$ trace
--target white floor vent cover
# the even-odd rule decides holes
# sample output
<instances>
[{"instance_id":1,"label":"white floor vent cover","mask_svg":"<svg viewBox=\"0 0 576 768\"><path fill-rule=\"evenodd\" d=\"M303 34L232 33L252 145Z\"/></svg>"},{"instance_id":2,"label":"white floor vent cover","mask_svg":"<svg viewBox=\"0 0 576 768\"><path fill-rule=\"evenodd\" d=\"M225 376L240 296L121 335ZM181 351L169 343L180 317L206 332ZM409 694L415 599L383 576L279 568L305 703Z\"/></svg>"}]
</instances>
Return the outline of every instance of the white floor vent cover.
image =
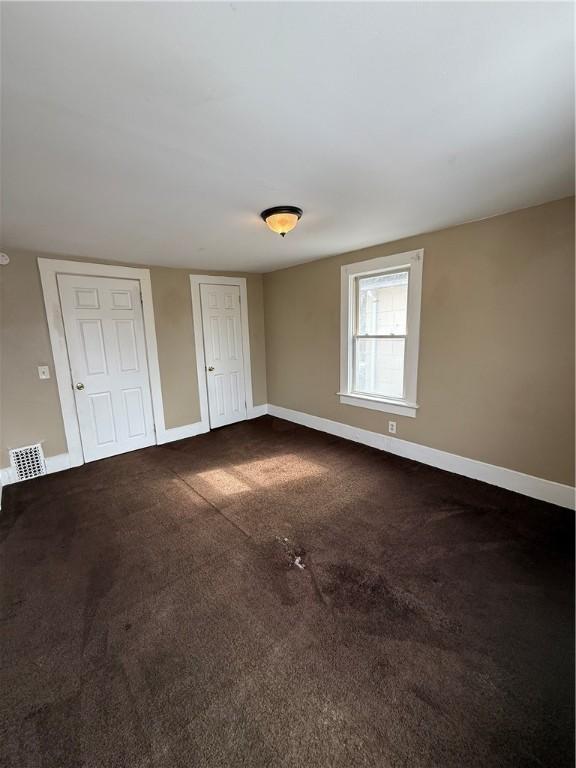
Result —
<instances>
[{"instance_id":1,"label":"white floor vent cover","mask_svg":"<svg viewBox=\"0 0 576 768\"><path fill-rule=\"evenodd\" d=\"M18 481L34 478L46 474L46 465L42 448L40 444L36 444L15 449L9 450L11 465L15 470Z\"/></svg>"}]
</instances>

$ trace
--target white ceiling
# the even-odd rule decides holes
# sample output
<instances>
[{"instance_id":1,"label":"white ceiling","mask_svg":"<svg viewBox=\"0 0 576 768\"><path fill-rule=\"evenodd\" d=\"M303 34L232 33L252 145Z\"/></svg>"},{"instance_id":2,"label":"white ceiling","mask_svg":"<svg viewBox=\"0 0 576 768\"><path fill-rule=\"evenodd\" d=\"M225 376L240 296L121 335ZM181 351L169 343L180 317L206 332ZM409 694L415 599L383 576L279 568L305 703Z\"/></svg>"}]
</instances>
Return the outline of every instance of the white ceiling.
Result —
<instances>
[{"instance_id":1,"label":"white ceiling","mask_svg":"<svg viewBox=\"0 0 576 768\"><path fill-rule=\"evenodd\" d=\"M3 245L147 264L265 271L566 196L574 190L573 6L568 3L3 3ZM257 214L275 204L297 204L305 210L299 227L283 239L269 232Z\"/></svg>"}]
</instances>

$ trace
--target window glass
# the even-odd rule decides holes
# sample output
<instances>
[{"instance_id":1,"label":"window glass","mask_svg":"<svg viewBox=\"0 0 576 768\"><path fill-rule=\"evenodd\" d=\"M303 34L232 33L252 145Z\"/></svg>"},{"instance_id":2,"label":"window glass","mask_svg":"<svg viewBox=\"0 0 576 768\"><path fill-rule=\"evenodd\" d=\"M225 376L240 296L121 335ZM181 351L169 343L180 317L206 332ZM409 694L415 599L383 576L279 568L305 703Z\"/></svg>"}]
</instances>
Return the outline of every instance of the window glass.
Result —
<instances>
[{"instance_id":1,"label":"window glass","mask_svg":"<svg viewBox=\"0 0 576 768\"><path fill-rule=\"evenodd\" d=\"M358 313L357 334L362 335L406 335L406 329L408 288L408 271L362 277L358 278L358 299L357 303Z\"/></svg>"},{"instance_id":2,"label":"window glass","mask_svg":"<svg viewBox=\"0 0 576 768\"><path fill-rule=\"evenodd\" d=\"M360 393L371 394L394 398L402 398L404 394L404 362L405 338L392 339L388 338L363 338L357 337L355 347L355 391Z\"/></svg>"}]
</instances>

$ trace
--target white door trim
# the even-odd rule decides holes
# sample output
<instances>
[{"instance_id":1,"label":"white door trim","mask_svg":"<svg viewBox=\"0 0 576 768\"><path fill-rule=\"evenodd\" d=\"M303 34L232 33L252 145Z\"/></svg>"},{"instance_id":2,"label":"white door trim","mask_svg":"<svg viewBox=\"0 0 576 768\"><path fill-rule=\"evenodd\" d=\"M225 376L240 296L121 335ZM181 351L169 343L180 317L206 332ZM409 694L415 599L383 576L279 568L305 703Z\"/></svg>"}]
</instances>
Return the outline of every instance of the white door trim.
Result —
<instances>
[{"instance_id":1,"label":"white door trim","mask_svg":"<svg viewBox=\"0 0 576 768\"><path fill-rule=\"evenodd\" d=\"M78 466L84 463L84 458L71 378L70 367L57 282L57 274L83 275L132 279L140 282L151 394L157 444L165 441L165 426L152 297L150 274L148 269L54 259L38 258L38 264L41 280L56 377L70 461L70 466Z\"/></svg>"},{"instance_id":2,"label":"white door trim","mask_svg":"<svg viewBox=\"0 0 576 768\"><path fill-rule=\"evenodd\" d=\"M249 332L246 278L238 277L203 275L190 275L197 372L199 399L200 403L201 424L204 431L210 431L208 396L205 361L200 289L200 284L236 285L240 290L240 296L242 339L247 418L253 418L253 400Z\"/></svg>"}]
</instances>

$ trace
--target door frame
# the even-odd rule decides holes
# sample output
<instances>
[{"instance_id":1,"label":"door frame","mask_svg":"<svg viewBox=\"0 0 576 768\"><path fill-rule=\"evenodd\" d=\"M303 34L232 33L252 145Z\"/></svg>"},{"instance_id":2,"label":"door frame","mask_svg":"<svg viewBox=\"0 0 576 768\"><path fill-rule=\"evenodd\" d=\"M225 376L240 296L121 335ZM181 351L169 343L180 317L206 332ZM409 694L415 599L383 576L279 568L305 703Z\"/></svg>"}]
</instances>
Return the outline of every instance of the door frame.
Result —
<instances>
[{"instance_id":1,"label":"door frame","mask_svg":"<svg viewBox=\"0 0 576 768\"><path fill-rule=\"evenodd\" d=\"M165 443L165 424L152 297L150 273L149 269L94 263L46 258L38 257L38 262L56 378L70 462L70 466L78 466L85 463L77 412L72 386L71 367L68 352L57 280L59 274L130 279L139 281L142 301L143 317L156 444Z\"/></svg>"},{"instance_id":2,"label":"door frame","mask_svg":"<svg viewBox=\"0 0 576 768\"><path fill-rule=\"evenodd\" d=\"M210 427L208 398L201 303L200 284L233 285L240 288L240 301L243 357L246 406L246 416L238 421L252 418L253 408L253 401L248 312L247 291L246 278L217 275L191 274L190 278L197 375L202 431L210 431Z\"/></svg>"}]
</instances>

